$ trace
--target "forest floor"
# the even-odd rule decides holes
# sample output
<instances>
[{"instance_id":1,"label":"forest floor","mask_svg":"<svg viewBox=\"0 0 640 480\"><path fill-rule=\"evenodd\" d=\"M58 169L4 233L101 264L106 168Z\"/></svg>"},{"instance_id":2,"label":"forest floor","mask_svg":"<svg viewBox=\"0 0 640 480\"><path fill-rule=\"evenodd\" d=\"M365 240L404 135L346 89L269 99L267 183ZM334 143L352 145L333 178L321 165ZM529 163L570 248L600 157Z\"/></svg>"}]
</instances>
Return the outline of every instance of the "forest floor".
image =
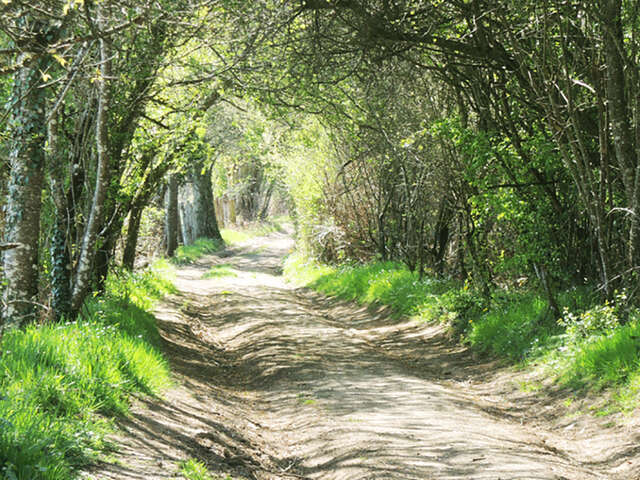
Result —
<instances>
[{"instance_id":1,"label":"forest floor","mask_svg":"<svg viewBox=\"0 0 640 480\"><path fill-rule=\"evenodd\" d=\"M114 439L120 451L87 473L93 479L181 479L179 463L189 458L203 461L215 479L492 479L640 479L640 431L637 416L602 418L586 414L567 415L567 395L550 387L533 392L523 390L523 373L488 360L475 358L468 350L447 340L443 327L394 318L388 310L339 301L287 284L281 275L282 258L294 247L288 235L275 234L229 249L178 270L177 286L180 291L157 309L158 322L175 378L175 386L160 399L138 398L130 416L117 422L121 431ZM215 265L225 268L225 275L204 275Z\"/></svg>"}]
</instances>

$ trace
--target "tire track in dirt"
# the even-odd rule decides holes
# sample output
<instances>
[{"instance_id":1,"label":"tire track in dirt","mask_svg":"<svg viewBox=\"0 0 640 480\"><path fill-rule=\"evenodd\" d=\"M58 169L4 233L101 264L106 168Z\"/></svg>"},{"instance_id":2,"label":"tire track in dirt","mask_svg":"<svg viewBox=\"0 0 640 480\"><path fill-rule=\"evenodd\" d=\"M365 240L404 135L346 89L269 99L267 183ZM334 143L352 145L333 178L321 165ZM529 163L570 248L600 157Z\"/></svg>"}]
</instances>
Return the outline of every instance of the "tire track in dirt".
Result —
<instances>
[{"instance_id":1,"label":"tire track in dirt","mask_svg":"<svg viewBox=\"0 0 640 480\"><path fill-rule=\"evenodd\" d=\"M547 445L532 432L504 416L491 413L465 392L437 379L439 365L422 364L419 376L392 345L378 346L373 332L398 322L385 317L374 318L365 310L349 304L336 308L288 285L277 274L280 260L290 246L287 238L272 238L255 251L241 251L224 259L224 263L231 264L239 275L202 283L199 271L182 273L181 288L208 298L203 309L211 309L205 324L210 340L224 349L224 356L234 364L236 382L252 393L253 414L264 427L263 433L268 443L295 463L297 472L310 478L343 479L586 479L607 477L582 466L567 455Z\"/></svg>"},{"instance_id":2,"label":"tire track in dirt","mask_svg":"<svg viewBox=\"0 0 640 480\"><path fill-rule=\"evenodd\" d=\"M103 478L178 478L175 463L189 456L203 459L212 471L253 479L285 479L296 478L344 480L387 479L570 480L611 478L602 467L577 460L548 443L549 431L543 437L497 406L465 390L465 382L447 378L459 376L460 364L474 372L474 366L466 353L445 344L442 335L430 334L428 329L344 302L331 300L287 284L280 275L281 258L293 247L290 239L282 234L263 239L259 246L236 248L180 270L177 283L181 294L171 299L157 315L178 385L165 400L140 405L117 441L125 448L119 462L129 470L117 472L112 465L102 465ZM203 280L203 274L214 264L230 264L237 275ZM394 343L400 332L403 342Z\"/></svg>"}]
</instances>

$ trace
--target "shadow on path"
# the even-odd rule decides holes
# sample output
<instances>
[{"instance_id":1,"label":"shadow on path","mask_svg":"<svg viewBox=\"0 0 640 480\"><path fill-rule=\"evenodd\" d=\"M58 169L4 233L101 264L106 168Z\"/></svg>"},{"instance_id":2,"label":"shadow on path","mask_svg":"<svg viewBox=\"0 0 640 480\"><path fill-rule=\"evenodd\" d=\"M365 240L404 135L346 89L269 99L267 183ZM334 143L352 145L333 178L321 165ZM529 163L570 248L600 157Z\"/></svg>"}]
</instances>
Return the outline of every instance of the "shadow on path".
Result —
<instances>
[{"instance_id":1,"label":"shadow on path","mask_svg":"<svg viewBox=\"0 0 640 480\"><path fill-rule=\"evenodd\" d=\"M475 361L463 348L449 343L442 329L393 318L385 308L363 307L325 297L287 285L280 276L282 259L292 246L289 238L274 234L253 247L230 249L179 271L178 286L181 293L168 299L158 313L159 324L177 384L162 401L141 399L131 418L123 422L121 464L102 466L101 478L178 478L176 463L191 456L205 461L212 472L229 473L236 478L265 479L303 478L337 480L394 479L489 479L496 480L609 478L599 462L575 461L572 456L548 445L537 433L521 424L518 405L507 408L476 396L465 388L491 368L491 364ZM202 276L214 264L230 264L237 275L206 280Z\"/></svg>"}]
</instances>

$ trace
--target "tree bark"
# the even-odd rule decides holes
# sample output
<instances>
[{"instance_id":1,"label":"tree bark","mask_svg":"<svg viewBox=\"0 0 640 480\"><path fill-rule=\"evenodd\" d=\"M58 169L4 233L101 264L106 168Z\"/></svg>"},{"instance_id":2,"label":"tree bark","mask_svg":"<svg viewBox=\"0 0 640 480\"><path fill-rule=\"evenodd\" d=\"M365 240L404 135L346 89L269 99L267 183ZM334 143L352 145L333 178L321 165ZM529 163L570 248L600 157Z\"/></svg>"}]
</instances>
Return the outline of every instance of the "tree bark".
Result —
<instances>
[{"instance_id":1,"label":"tree bark","mask_svg":"<svg viewBox=\"0 0 640 480\"><path fill-rule=\"evenodd\" d=\"M134 202L129 214L128 228L124 251L123 252L122 266L128 270L133 270L136 257L136 252L140 228L142 216L142 213L146 203L138 202Z\"/></svg>"},{"instance_id":2,"label":"tree bark","mask_svg":"<svg viewBox=\"0 0 640 480\"><path fill-rule=\"evenodd\" d=\"M222 240L215 214L211 178L211 167L203 169L201 162L194 162L188 177L188 182L181 187L180 202L181 218L183 239L185 244L190 244L199 238L208 238Z\"/></svg>"},{"instance_id":3,"label":"tree bark","mask_svg":"<svg viewBox=\"0 0 640 480\"><path fill-rule=\"evenodd\" d=\"M109 80L111 76L111 57L108 39L100 37L100 77L98 81L98 94L99 98L96 125L97 172L96 183L89 219L86 226L76 272L72 298L72 308L75 315L79 312L88 291L92 266L95 259L98 235L103 219L103 209L109 183L108 117L110 104ZM103 29L102 6L98 5L98 23Z\"/></svg>"},{"instance_id":4,"label":"tree bark","mask_svg":"<svg viewBox=\"0 0 640 480\"><path fill-rule=\"evenodd\" d=\"M606 89L607 103L609 111L610 125L615 153L620 170L626 195L627 204L631 213L628 247L628 266L632 269L635 265L640 248L640 223L638 207L640 203L637 198L640 193L638 188L637 165L626 92L625 65L623 41L624 35L622 27L622 0L605 0L602 11L603 17L603 41L605 54L606 74Z\"/></svg>"},{"instance_id":5,"label":"tree bark","mask_svg":"<svg viewBox=\"0 0 640 480\"><path fill-rule=\"evenodd\" d=\"M178 179L176 174L171 174L169 179L167 211L166 224L166 233L167 237L166 246L166 255L169 257L173 257L178 246L178 232L179 228L178 205Z\"/></svg>"},{"instance_id":6,"label":"tree bark","mask_svg":"<svg viewBox=\"0 0 640 480\"><path fill-rule=\"evenodd\" d=\"M55 220L51 237L49 250L51 266L50 271L52 320L56 322L72 317L71 300L71 259L68 239L69 221L66 194L64 186L64 163L59 150L59 136L57 115L49 122L48 148L50 184L55 212Z\"/></svg>"},{"instance_id":7,"label":"tree bark","mask_svg":"<svg viewBox=\"0 0 640 480\"><path fill-rule=\"evenodd\" d=\"M3 271L6 281L3 297L3 319L0 323L0 336L3 327L23 325L36 319L36 303L38 291L38 257L40 230L41 198L44 180L46 125L46 110L49 88L41 88L41 72L46 72L51 62L50 55L42 55L35 63L21 68L14 78L12 116L10 122L10 136L12 140L9 155L10 175L6 207L5 242L18 244L18 247L5 251L3 255ZM43 38L48 34L46 23L35 26ZM17 64L28 62L26 58L19 58Z\"/></svg>"}]
</instances>

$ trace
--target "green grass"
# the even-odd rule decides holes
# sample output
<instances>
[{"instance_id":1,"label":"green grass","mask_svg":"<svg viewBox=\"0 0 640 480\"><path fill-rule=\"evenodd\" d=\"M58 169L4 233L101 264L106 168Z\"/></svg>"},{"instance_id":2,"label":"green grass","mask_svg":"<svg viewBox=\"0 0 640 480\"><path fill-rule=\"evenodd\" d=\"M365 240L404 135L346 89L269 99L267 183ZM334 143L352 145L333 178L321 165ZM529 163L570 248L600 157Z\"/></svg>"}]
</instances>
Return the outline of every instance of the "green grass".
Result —
<instances>
[{"instance_id":1,"label":"green grass","mask_svg":"<svg viewBox=\"0 0 640 480\"><path fill-rule=\"evenodd\" d=\"M637 390L640 373L640 322L638 318L634 318L630 323L615 329L611 332L566 342L561 348L548 353L546 361L556 368L562 382L573 387L581 387L587 384L596 388L602 388L612 384L624 383Z\"/></svg>"},{"instance_id":2,"label":"green grass","mask_svg":"<svg viewBox=\"0 0 640 480\"><path fill-rule=\"evenodd\" d=\"M285 263L284 273L287 278L299 284L305 285L325 294L348 300L354 300L360 303L379 303L391 306L398 315L424 316L435 303L439 295L445 292L450 283L427 278L420 279L416 273L410 272L403 264L392 262L379 262L361 265L347 265L336 267L322 265L297 255L291 255Z\"/></svg>"},{"instance_id":3,"label":"green grass","mask_svg":"<svg viewBox=\"0 0 640 480\"><path fill-rule=\"evenodd\" d=\"M239 274L232 268L234 267L230 264L219 264L211 267L208 271L203 274L202 278L206 279L210 279L226 277L235 277Z\"/></svg>"},{"instance_id":4,"label":"green grass","mask_svg":"<svg viewBox=\"0 0 640 480\"><path fill-rule=\"evenodd\" d=\"M181 473L186 480L213 480L213 477L209 473L205 465L201 462L193 459L188 460L180 463L180 469Z\"/></svg>"},{"instance_id":5,"label":"green grass","mask_svg":"<svg viewBox=\"0 0 640 480\"><path fill-rule=\"evenodd\" d=\"M86 304L83 319L76 322L56 325L30 326L23 330L10 330L2 337L0 363L0 476L7 479L60 480L74 478L76 469L93 460L110 447L104 436L111 430L109 418L127 413L130 395L137 394L157 394L170 383L168 366L156 346L160 340L153 317L144 309L149 307L150 298L156 298L172 289L166 266L161 264L147 272L122 275L108 280L109 293L103 297L90 299Z\"/></svg>"},{"instance_id":6,"label":"green grass","mask_svg":"<svg viewBox=\"0 0 640 480\"><path fill-rule=\"evenodd\" d=\"M177 265L183 265L195 262L196 261L205 255L217 252L224 248L224 243L217 240L206 238L199 238L191 245L181 245L176 251L174 257L171 258L171 262Z\"/></svg>"},{"instance_id":7,"label":"green grass","mask_svg":"<svg viewBox=\"0 0 640 480\"><path fill-rule=\"evenodd\" d=\"M251 240L254 236L250 234L243 230L226 228L221 230L221 234L226 244L240 244L245 243Z\"/></svg>"},{"instance_id":8,"label":"green grass","mask_svg":"<svg viewBox=\"0 0 640 480\"><path fill-rule=\"evenodd\" d=\"M287 217L280 217L282 218L272 219L269 221L252 224L246 227L237 228L239 227L221 229L221 234L226 244L240 244L248 242L254 238L267 235L278 232L281 233L285 231L282 225L282 223L289 221Z\"/></svg>"},{"instance_id":9,"label":"green grass","mask_svg":"<svg viewBox=\"0 0 640 480\"><path fill-rule=\"evenodd\" d=\"M626 325L620 326L615 307L609 304L597 305L590 289L576 289L559 293L556 299L561 307L566 309L561 322L551 314L545 297L534 291L512 291L496 290L489 300L475 292L454 282L420 278L400 264L391 262L336 266L326 266L295 254L286 259L284 273L289 280L325 294L362 303L378 303L392 306L394 313L428 321L445 321L451 325L451 331L477 351L504 358L524 368L539 366L560 384L578 391L611 389L615 404L608 406L606 412L634 409L640 399L640 314L634 314Z\"/></svg>"},{"instance_id":10,"label":"green grass","mask_svg":"<svg viewBox=\"0 0 640 480\"><path fill-rule=\"evenodd\" d=\"M219 476L212 476L208 471L204 463L194 459L190 459L180 463L180 472L186 480L234 480L233 478L227 475L223 477Z\"/></svg>"},{"instance_id":11,"label":"green grass","mask_svg":"<svg viewBox=\"0 0 640 480\"><path fill-rule=\"evenodd\" d=\"M165 259L161 259L154 262L152 266L145 270L132 272L125 270L117 271L109 275L107 280L106 289L109 293L108 297L117 298L129 302L145 310L150 310L153 306L155 301L167 295L177 291L173 283L175 279L174 267Z\"/></svg>"},{"instance_id":12,"label":"green grass","mask_svg":"<svg viewBox=\"0 0 640 480\"><path fill-rule=\"evenodd\" d=\"M520 295L511 294L507 300L481 313L478 317L469 319L469 324L466 337L467 341L479 351L509 358L513 361L520 361L530 355L535 355L542 347L547 345L560 330L556 322L548 316L547 303L541 296L531 292Z\"/></svg>"}]
</instances>

